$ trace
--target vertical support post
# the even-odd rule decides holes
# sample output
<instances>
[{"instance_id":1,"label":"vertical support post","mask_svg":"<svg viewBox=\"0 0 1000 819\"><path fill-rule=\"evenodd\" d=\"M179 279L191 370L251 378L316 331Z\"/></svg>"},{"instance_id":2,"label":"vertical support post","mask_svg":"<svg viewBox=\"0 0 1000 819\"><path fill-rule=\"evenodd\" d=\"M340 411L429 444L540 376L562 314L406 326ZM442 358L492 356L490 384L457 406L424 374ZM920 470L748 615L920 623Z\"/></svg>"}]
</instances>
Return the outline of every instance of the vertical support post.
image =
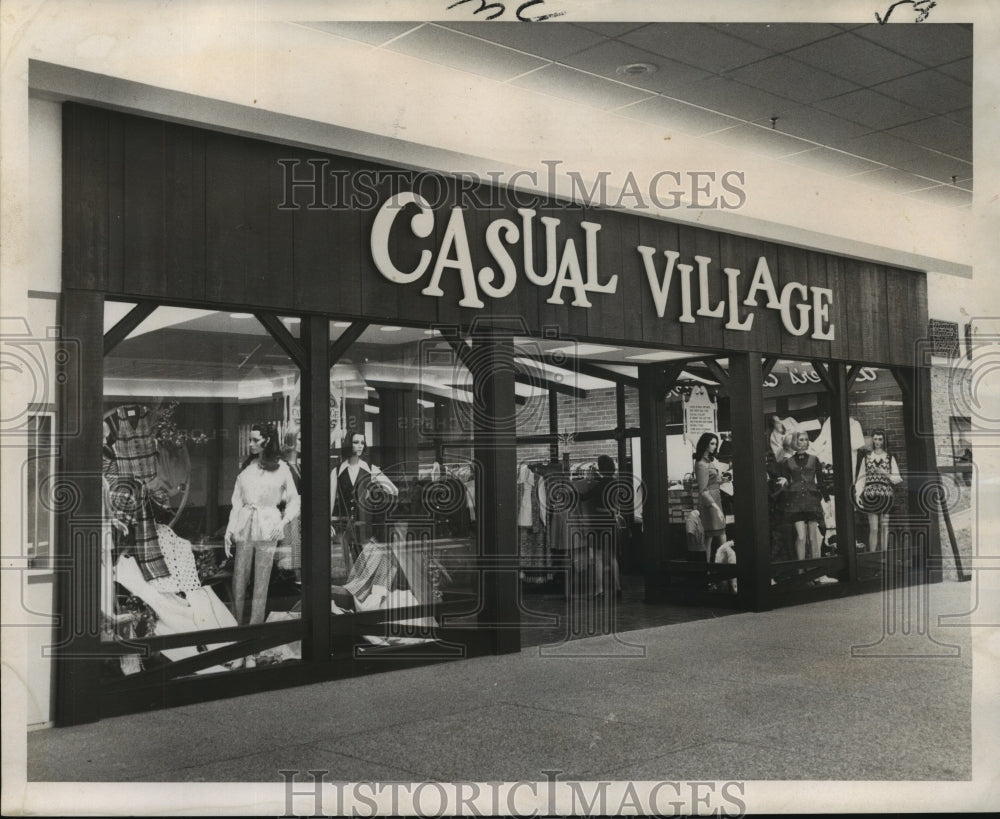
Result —
<instances>
[{"instance_id":1,"label":"vertical support post","mask_svg":"<svg viewBox=\"0 0 1000 819\"><path fill-rule=\"evenodd\" d=\"M621 383L616 383L616 430L617 452L617 462L619 470L623 469L627 453L627 446L625 436L625 430L627 426L625 396L625 386Z\"/></svg>"},{"instance_id":2,"label":"vertical support post","mask_svg":"<svg viewBox=\"0 0 1000 819\"><path fill-rule=\"evenodd\" d=\"M943 575L941 558L940 511L927 499L937 496L937 492L923 492L922 481L939 481L933 436L929 433L933 428L930 375L929 367L901 367L891 370L900 386L904 396L904 424L909 470L904 479L908 497L909 517L914 523L926 525L927 537L926 565L921 567L928 582L941 582Z\"/></svg>"},{"instance_id":3,"label":"vertical support post","mask_svg":"<svg viewBox=\"0 0 1000 819\"><path fill-rule=\"evenodd\" d=\"M55 723L61 726L97 721L101 715L100 596L103 508L101 464L103 405L103 297L101 293L68 290L60 298L62 381L57 387L57 425L60 443L59 474L51 489L50 498L57 503L54 556L56 582L55 677Z\"/></svg>"},{"instance_id":4,"label":"vertical support post","mask_svg":"<svg viewBox=\"0 0 1000 819\"><path fill-rule=\"evenodd\" d=\"M519 585L517 563L516 419L514 346L511 338L485 333L473 339L475 353L472 360L473 394L478 399L474 409L475 458L480 480L476 488L479 554L482 570L482 595L479 622L496 654L520 651L520 617L518 605Z\"/></svg>"},{"instance_id":5,"label":"vertical support post","mask_svg":"<svg viewBox=\"0 0 1000 819\"><path fill-rule=\"evenodd\" d=\"M835 391L831 396L831 431L834 472L836 518L838 553L847 557L847 583L857 582L857 555L855 546L856 534L851 491L854 479L854 464L851 457L850 422L848 406L849 391L846 365L835 363L830 368Z\"/></svg>"},{"instance_id":6,"label":"vertical support post","mask_svg":"<svg viewBox=\"0 0 1000 819\"><path fill-rule=\"evenodd\" d=\"M551 389L548 394L549 426L549 433L553 436L558 436L559 430L558 393ZM554 462L558 460L560 455L558 438L554 437L550 444L550 461Z\"/></svg>"},{"instance_id":7,"label":"vertical support post","mask_svg":"<svg viewBox=\"0 0 1000 819\"><path fill-rule=\"evenodd\" d=\"M758 352L738 353L730 354L730 400L732 405L741 409L731 414L732 424L734 464L733 473L735 518L738 531L742 533L736 545L739 584L738 595L743 606L758 611L767 608L770 582L770 522L768 518L768 494L765 468L767 443L763 425L764 417L762 385L763 381L762 357Z\"/></svg>"},{"instance_id":8,"label":"vertical support post","mask_svg":"<svg viewBox=\"0 0 1000 819\"><path fill-rule=\"evenodd\" d=\"M415 479L419 460L418 440L420 421L420 414L416 391L412 385L401 385L397 387L379 386L380 413L379 417L380 431L380 466L393 481L406 480L408 471L412 470Z\"/></svg>"},{"instance_id":9,"label":"vertical support post","mask_svg":"<svg viewBox=\"0 0 1000 819\"><path fill-rule=\"evenodd\" d=\"M638 366L639 382L640 425L643 432L641 443L642 463L642 479L645 490L643 502L643 569L645 589L644 602L655 602L662 594L660 588L663 576L662 561L666 553L665 534L668 530L667 492L666 427L665 392L668 378L665 366L651 364Z\"/></svg>"},{"instance_id":10,"label":"vertical support post","mask_svg":"<svg viewBox=\"0 0 1000 819\"><path fill-rule=\"evenodd\" d=\"M302 342L306 348L309 365L307 371L301 374L303 419L301 434L305 462L302 477L302 559L306 572L303 577L303 608L308 625L303 637L303 661L318 664L331 662L330 583L330 403L329 399L330 355L329 321L323 317L309 316L302 321Z\"/></svg>"}]
</instances>

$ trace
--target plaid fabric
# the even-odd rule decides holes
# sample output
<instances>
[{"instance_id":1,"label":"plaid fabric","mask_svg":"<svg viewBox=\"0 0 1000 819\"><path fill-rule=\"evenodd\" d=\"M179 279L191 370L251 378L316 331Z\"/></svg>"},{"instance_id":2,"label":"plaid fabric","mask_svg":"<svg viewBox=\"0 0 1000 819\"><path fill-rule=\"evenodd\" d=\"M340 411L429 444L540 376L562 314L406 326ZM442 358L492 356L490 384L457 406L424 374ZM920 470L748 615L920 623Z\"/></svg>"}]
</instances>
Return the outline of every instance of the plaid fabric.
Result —
<instances>
[{"instance_id":1,"label":"plaid fabric","mask_svg":"<svg viewBox=\"0 0 1000 819\"><path fill-rule=\"evenodd\" d=\"M116 439L112 443L117 462L119 475L130 476L143 482L157 476L157 443L151 432L148 411L144 406L137 409L120 406L111 418Z\"/></svg>"},{"instance_id":2,"label":"plaid fabric","mask_svg":"<svg viewBox=\"0 0 1000 819\"><path fill-rule=\"evenodd\" d=\"M130 539L135 557L145 579L149 580L170 575L159 545L151 501L144 482L157 475L157 444L151 433L147 408L143 407L136 410L120 406L107 422L104 468L109 481L112 513L130 528Z\"/></svg>"}]
</instances>

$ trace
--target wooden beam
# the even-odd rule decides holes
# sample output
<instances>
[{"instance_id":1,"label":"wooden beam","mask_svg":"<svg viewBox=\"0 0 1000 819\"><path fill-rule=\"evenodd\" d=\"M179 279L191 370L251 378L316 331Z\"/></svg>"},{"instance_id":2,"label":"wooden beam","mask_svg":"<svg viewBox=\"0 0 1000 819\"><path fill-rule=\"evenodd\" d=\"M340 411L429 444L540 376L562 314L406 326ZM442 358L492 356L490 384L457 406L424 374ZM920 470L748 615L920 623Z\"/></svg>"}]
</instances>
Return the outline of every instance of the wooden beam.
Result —
<instances>
[{"instance_id":1,"label":"wooden beam","mask_svg":"<svg viewBox=\"0 0 1000 819\"><path fill-rule=\"evenodd\" d=\"M618 384L638 388L639 381L637 377L627 375L602 367L598 364L591 362L548 355L544 355L540 357L547 365L612 382Z\"/></svg>"},{"instance_id":2,"label":"wooden beam","mask_svg":"<svg viewBox=\"0 0 1000 819\"><path fill-rule=\"evenodd\" d=\"M275 315L264 313L255 313L255 316L275 340L301 370L305 370L307 365L307 358L305 350L299 340L294 337L280 320Z\"/></svg>"},{"instance_id":3,"label":"wooden beam","mask_svg":"<svg viewBox=\"0 0 1000 819\"><path fill-rule=\"evenodd\" d=\"M705 366L722 387L727 387L730 380L729 373L714 359L704 359L703 362Z\"/></svg>"},{"instance_id":4,"label":"wooden beam","mask_svg":"<svg viewBox=\"0 0 1000 819\"><path fill-rule=\"evenodd\" d=\"M837 390L837 386L834 381L828 369L824 363L817 361L811 361L811 365L821 380L823 384L829 392L835 395Z\"/></svg>"},{"instance_id":5,"label":"wooden beam","mask_svg":"<svg viewBox=\"0 0 1000 819\"><path fill-rule=\"evenodd\" d=\"M368 326L367 322L354 322L335 340L330 343L328 359L329 368L337 363L351 345L359 338Z\"/></svg>"},{"instance_id":6,"label":"wooden beam","mask_svg":"<svg viewBox=\"0 0 1000 819\"><path fill-rule=\"evenodd\" d=\"M103 347L104 355L107 355L147 318L157 307L157 303L144 301L139 303L131 310L108 331L103 335Z\"/></svg>"}]
</instances>

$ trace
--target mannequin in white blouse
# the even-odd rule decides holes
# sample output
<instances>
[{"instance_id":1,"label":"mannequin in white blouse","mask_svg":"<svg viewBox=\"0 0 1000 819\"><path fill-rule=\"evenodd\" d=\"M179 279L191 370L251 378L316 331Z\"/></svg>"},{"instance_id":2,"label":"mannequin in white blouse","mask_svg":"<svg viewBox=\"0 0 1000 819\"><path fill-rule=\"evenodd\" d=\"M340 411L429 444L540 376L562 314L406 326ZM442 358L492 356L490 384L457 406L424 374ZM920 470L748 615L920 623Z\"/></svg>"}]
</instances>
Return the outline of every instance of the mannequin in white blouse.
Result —
<instances>
[{"instance_id":1,"label":"mannequin in white blouse","mask_svg":"<svg viewBox=\"0 0 1000 819\"><path fill-rule=\"evenodd\" d=\"M290 469L280 457L276 430L270 424L253 424L249 440L250 454L237 478L232 498L232 508L225 536L226 556L232 556L235 547L233 586L234 614L239 624L243 623L246 590L252 568L254 576L253 591L249 624L253 625L264 622L269 582L277 543L283 536L285 524L300 515L300 501ZM284 514L278 507L284 502Z\"/></svg>"}]
</instances>

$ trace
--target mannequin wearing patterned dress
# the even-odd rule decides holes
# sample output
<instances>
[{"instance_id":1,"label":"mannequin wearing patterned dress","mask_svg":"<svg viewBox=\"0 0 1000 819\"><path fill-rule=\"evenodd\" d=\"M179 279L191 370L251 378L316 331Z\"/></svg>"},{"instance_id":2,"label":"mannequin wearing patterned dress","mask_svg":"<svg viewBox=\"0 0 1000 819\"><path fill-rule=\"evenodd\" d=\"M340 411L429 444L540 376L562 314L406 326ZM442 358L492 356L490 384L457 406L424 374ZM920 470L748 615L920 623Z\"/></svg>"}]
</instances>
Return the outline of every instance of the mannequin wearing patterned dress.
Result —
<instances>
[{"instance_id":1,"label":"mannequin wearing patterned dress","mask_svg":"<svg viewBox=\"0 0 1000 819\"><path fill-rule=\"evenodd\" d=\"M893 486L902 482L895 459L886 449L886 435L883 429L872 430L872 451L864 456L860 461L855 486L856 505L867 515L869 530L868 545L870 551L886 550L888 543L889 515L893 502Z\"/></svg>"}]
</instances>

